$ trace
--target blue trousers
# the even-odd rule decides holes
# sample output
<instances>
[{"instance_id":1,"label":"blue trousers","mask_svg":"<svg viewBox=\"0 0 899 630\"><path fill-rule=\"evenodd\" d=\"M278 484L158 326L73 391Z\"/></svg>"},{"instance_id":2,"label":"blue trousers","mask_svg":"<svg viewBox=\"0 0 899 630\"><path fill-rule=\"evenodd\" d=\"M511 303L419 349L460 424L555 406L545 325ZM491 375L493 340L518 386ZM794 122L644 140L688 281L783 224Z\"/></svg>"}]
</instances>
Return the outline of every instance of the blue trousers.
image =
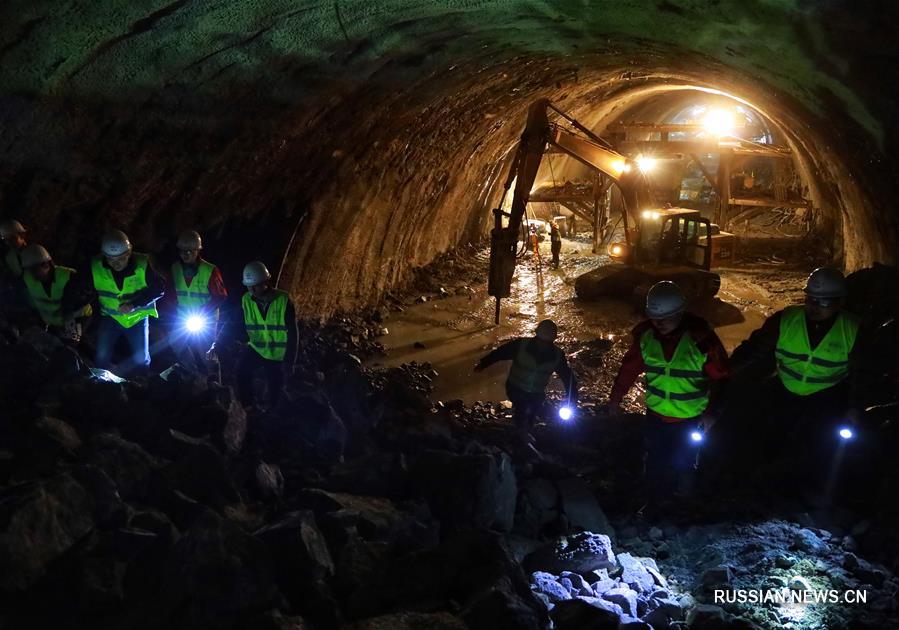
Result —
<instances>
[{"instance_id":1,"label":"blue trousers","mask_svg":"<svg viewBox=\"0 0 899 630\"><path fill-rule=\"evenodd\" d=\"M98 328L95 362L98 367L110 370L121 376L125 376L145 370L150 365L151 359L149 351L149 318L145 318L130 328L125 328L112 318L107 316L101 316ZM116 366L113 361L115 347L121 337L125 339L130 349L129 357Z\"/></svg>"}]
</instances>

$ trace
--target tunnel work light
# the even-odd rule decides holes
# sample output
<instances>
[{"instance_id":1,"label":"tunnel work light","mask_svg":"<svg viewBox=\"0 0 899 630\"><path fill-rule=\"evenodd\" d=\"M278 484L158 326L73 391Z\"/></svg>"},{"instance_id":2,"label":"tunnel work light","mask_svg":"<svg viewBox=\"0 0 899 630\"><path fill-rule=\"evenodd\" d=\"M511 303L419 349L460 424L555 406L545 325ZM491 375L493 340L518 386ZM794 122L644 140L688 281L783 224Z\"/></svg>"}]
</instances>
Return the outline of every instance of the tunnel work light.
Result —
<instances>
[{"instance_id":1,"label":"tunnel work light","mask_svg":"<svg viewBox=\"0 0 899 630\"><path fill-rule=\"evenodd\" d=\"M559 409L558 413L561 420L566 421L570 420L574 414L573 410L569 405L564 405Z\"/></svg>"},{"instance_id":2,"label":"tunnel work light","mask_svg":"<svg viewBox=\"0 0 899 630\"><path fill-rule=\"evenodd\" d=\"M695 430L690 433L690 439L692 442L697 444L702 442L704 439L703 433L699 430Z\"/></svg>"},{"instance_id":3,"label":"tunnel work light","mask_svg":"<svg viewBox=\"0 0 899 630\"><path fill-rule=\"evenodd\" d=\"M703 119L702 123L705 130L711 134L717 136L724 136L732 133L735 125L734 114L728 111L719 109L713 109L708 111Z\"/></svg>"},{"instance_id":4,"label":"tunnel work light","mask_svg":"<svg viewBox=\"0 0 899 630\"><path fill-rule=\"evenodd\" d=\"M620 257L624 255L625 251L625 246L620 243L613 243L609 248L609 255L613 257Z\"/></svg>"},{"instance_id":5,"label":"tunnel work light","mask_svg":"<svg viewBox=\"0 0 899 630\"><path fill-rule=\"evenodd\" d=\"M205 317L197 314L194 314L187 317L185 321L185 327L188 332L193 334L197 334L205 330L207 326L207 321Z\"/></svg>"},{"instance_id":6,"label":"tunnel work light","mask_svg":"<svg viewBox=\"0 0 899 630\"><path fill-rule=\"evenodd\" d=\"M659 219L661 215L658 211L648 210L643 210L641 214L642 218L650 220L655 220Z\"/></svg>"},{"instance_id":7,"label":"tunnel work light","mask_svg":"<svg viewBox=\"0 0 899 630\"><path fill-rule=\"evenodd\" d=\"M643 174L648 173L652 171L656 168L657 164L657 160L654 158L642 156L637 156L636 161L638 167Z\"/></svg>"},{"instance_id":8,"label":"tunnel work light","mask_svg":"<svg viewBox=\"0 0 899 630\"><path fill-rule=\"evenodd\" d=\"M838 434L840 438L844 441L850 440L854 438L854 431L849 427L844 426L839 429Z\"/></svg>"}]
</instances>

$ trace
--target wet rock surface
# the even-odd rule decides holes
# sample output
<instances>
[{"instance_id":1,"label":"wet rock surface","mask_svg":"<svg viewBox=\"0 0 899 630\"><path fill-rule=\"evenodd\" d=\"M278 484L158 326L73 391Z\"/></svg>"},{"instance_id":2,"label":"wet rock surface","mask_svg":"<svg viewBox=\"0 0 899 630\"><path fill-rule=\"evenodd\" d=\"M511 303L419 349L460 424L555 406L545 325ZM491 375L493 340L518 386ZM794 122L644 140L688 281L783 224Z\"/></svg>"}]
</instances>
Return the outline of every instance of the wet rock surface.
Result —
<instances>
[{"instance_id":1,"label":"wet rock surface","mask_svg":"<svg viewBox=\"0 0 899 630\"><path fill-rule=\"evenodd\" d=\"M381 351L358 330L377 324L362 317L350 324L310 325L303 343L304 367L288 384L285 401L277 409L242 408L228 388L176 377L114 383L81 375L47 386L31 381L7 425L0 502L1 619L8 627L137 628L677 628L842 628L862 620L884 629L898 621L889 510L863 518L850 510L814 511L803 505L724 502L707 495L661 505L649 516L637 512L643 500L636 470L640 449L638 418L611 419L594 414L596 399L587 394L577 423L537 425L532 447L524 448L510 427L510 408L502 403L431 403L433 368L420 363L385 369L363 367L353 357ZM830 590L867 592L867 607L836 604L799 609L774 603L716 601L716 589ZM22 340L3 351L31 355Z\"/></svg>"}]
</instances>

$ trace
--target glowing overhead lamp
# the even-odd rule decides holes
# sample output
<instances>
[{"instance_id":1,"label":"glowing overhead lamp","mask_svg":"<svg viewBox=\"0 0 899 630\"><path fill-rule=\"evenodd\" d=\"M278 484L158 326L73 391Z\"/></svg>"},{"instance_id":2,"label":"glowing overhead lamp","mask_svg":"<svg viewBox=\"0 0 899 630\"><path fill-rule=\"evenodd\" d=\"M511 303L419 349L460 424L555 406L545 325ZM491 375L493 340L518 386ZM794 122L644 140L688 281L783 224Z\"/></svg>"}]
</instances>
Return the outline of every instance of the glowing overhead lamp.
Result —
<instances>
[{"instance_id":1,"label":"glowing overhead lamp","mask_svg":"<svg viewBox=\"0 0 899 630\"><path fill-rule=\"evenodd\" d=\"M711 109L705 115L702 122L704 129L709 133L718 136L730 135L733 131L735 126L734 113L729 111L720 109Z\"/></svg>"},{"instance_id":2,"label":"glowing overhead lamp","mask_svg":"<svg viewBox=\"0 0 899 630\"><path fill-rule=\"evenodd\" d=\"M646 173L653 171L656 167L658 162L655 158L647 157L641 155L636 158L637 165L641 172Z\"/></svg>"}]
</instances>

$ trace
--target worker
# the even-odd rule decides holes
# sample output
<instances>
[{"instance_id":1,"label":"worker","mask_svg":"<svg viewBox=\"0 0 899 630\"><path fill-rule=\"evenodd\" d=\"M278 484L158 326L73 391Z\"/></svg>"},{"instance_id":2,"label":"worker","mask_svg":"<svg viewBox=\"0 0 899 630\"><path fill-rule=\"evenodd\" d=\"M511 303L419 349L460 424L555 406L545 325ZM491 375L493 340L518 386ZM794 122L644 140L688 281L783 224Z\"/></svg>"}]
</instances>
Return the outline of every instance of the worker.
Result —
<instances>
[{"instance_id":1,"label":"worker","mask_svg":"<svg viewBox=\"0 0 899 630\"><path fill-rule=\"evenodd\" d=\"M606 410L611 415L620 415L622 400L641 373L645 374L646 403L646 446L645 479L651 500L656 500L675 492L686 495L692 493L693 475L698 455L698 443L717 418L721 404L721 386L728 375L727 354L720 340L708 323L698 316L685 311L685 296L678 285L668 280L653 285L647 293L645 310L648 318L633 329L633 342L626 353L614 382Z\"/></svg>"},{"instance_id":2,"label":"worker","mask_svg":"<svg viewBox=\"0 0 899 630\"><path fill-rule=\"evenodd\" d=\"M198 232L189 230L180 234L176 243L180 259L171 265L172 282L176 297L176 327L170 331L170 343L180 365L197 374L208 374L208 368L206 358L208 351L214 347L219 331L220 308L227 298L227 292L219 269L201 257L202 240Z\"/></svg>"},{"instance_id":3,"label":"worker","mask_svg":"<svg viewBox=\"0 0 899 630\"><path fill-rule=\"evenodd\" d=\"M115 229L105 233L102 239L101 254L91 259L90 276L101 314L97 334L96 363L99 368L112 369L115 346L120 338L125 338L131 350L129 360L117 366L117 373L124 376L145 372L151 363L149 347L149 317L158 317L156 302L164 295L164 282L162 276L151 266L149 255L134 252L128 236L122 231Z\"/></svg>"},{"instance_id":4,"label":"worker","mask_svg":"<svg viewBox=\"0 0 899 630\"><path fill-rule=\"evenodd\" d=\"M237 368L238 390L241 401L246 405L253 404L253 377L256 370L262 367L268 384L270 406L274 407L279 401L285 377L292 373L296 357L297 335L295 310L287 293L272 287L271 274L261 261L252 261L244 267L242 281L247 290L241 301L247 345L242 351Z\"/></svg>"},{"instance_id":5,"label":"worker","mask_svg":"<svg viewBox=\"0 0 899 630\"><path fill-rule=\"evenodd\" d=\"M26 230L20 222L14 219L7 219L0 222L0 238L3 244L2 258L0 258L0 281L8 290L22 274L22 268L20 258L21 253L27 244Z\"/></svg>"},{"instance_id":6,"label":"worker","mask_svg":"<svg viewBox=\"0 0 899 630\"><path fill-rule=\"evenodd\" d=\"M76 344L80 341L82 332L82 321L91 315L92 311L89 299L76 292L77 283L71 281L76 272L71 268L55 265L48 251L40 244L31 244L23 249L20 259L23 270L21 291L26 297L27 303L51 333L68 342Z\"/></svg>"},{"instance_id":7,"label":"worker","mask_svg":"<svg viewBox=\"0 0 899 630\"><path fill-rule=\"evenodd\" d=\"M513 406L513 424L523 439L530 440L529 434L544 405L546 388L553 373L560 377L565 387L567 405L573 409L577 403L577 386L575 377L562 350L554 343L558 333L557 324L547 318L539 323L533 337L521 337L506 342L482 358L473 369L477 373L499 361L511 359L512 363L505 385L507 395Z\"/></svg>"},{"instance_id":8,"label":"worker","mask_svg":"<svg viewBox=\"0 0 899 630\"><path fill-rule=\"evenodd\" d=\"M847 292L846 280L838 269L822 267L813 271L806 280L804 305L790 306L772 315L735 350L733 358L734 375L744 375L756 370L764 374L775 374L764 385L760 399L771 405L771 412L754 419L754 434L769 438L762 447L771 459L781 456L791 462L791 468L822 473L820 466L828 465L839 443L838 432L842 424L857 426L861 417L857 391L863 368L858 349L859 319L842 309ZM758 421L768 417L770 426L758 426ZM807 465L792 466L800 461Z\"/></svg>"},{"instance_id":9,"label":"worker","mask_svg":"<svg viewBox=\"0 0 899 630\"><path fill-rule=\"evenodd\" d=\"M554 268L558 268L560 264L559 256L561 251L562 243L561 231L557 222L554 219L551 223L551 243L552 263Z\"/></svg>"}]
</instances>

